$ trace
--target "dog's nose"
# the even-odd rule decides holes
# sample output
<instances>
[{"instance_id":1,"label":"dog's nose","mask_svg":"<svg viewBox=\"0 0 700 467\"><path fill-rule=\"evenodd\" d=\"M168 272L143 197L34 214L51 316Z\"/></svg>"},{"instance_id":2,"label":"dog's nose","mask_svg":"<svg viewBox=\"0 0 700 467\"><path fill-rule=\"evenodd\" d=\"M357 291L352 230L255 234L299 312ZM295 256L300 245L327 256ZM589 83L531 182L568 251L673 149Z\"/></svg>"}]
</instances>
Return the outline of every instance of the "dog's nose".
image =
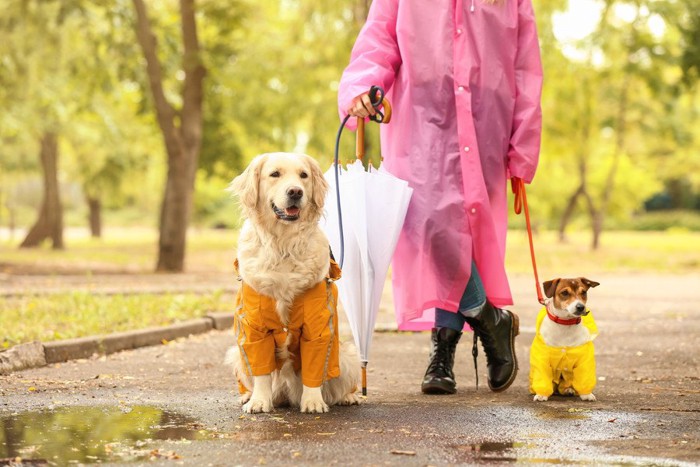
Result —
<instances>
[{"instance_id":1,"label":"dog's nose","mask_svg":"<svg viewBox=\"0 0 700 467\"><path fill-rule=\"evenodd\" d=\"M583 313L585 310L585 305L581 303L577 303L579 304L576 304L576 312L581 313Z\"/></svg>"},{"instance_id":2,"label":"dog's nose","mask_svg":"<svg viewBox=\"0 0 700 467\"><path fill-rule=\"evenodd\" d=\"M295 200L299 200L303 195L303 189L299 187L294 186L287 189L287 195L290 199Z\"/></svg>"}]
</instances>

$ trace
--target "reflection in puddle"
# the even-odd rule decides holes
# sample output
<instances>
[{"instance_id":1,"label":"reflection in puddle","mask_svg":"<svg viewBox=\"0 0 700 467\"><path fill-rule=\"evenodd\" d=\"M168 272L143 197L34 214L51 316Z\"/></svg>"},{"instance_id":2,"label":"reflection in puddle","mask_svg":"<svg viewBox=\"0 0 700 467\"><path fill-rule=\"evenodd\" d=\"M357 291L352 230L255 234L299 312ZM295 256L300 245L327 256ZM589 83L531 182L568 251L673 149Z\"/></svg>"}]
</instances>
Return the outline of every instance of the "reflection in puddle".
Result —
<instances>
[{"instance_id":1,"label":"reflection in puddle","mask_svg":"<svg viewBox=\"0 0 700 467\"><path fill-rule=\"evenodd\" d=\"M557 458L532 458L525 456L517 455L518 451L522 454L522 450L533 449L538 448L534 444L523 442L484 442L469 445L457 446L461 454L459 462L472 463L517 463L552 464L558 464L567 463L565 459ZM577 461L576 464L588 464L589 462L581 461Z\"/></svg>"},{"instance_id":2,"label":"reflection in puddle","mask_svg":"<svg viewBox=\"0 0 700 467\"><path fill-rule=\"evenodd\" d=\"M462 461L498 462L516 462L518 459L514 455L514 449L526 447L526 443L516 442L484 442L467 445L458 446L463 458Z\"/></svg>"},{"instance_id":3,"label":"reflection in puddle","mask_svg":"<svg viewBox=\"0 0 700 467\"><path fill-rule=\"evenodd\" d=\"M0 466L3 460L21 457L26 465L41 465L42 460L50 464L110 462L141 460L153 457L166 457L171 453L162 453L148 446L151 440L195 440L211 438L213 433L203 429L202 425L187 417L153 407L143 406L127 407L69 407L46 411L22 413L0 417Z\"/></svg>"},{"instance_id":4,"label":"reflection in puddle","mask_svg":"<svg viewBox=\"0 0 700 467\"><path fill-rule=\"evenodd\" d=\"M549 411L547 412L542 412L537 415L538 418L545 420L583 420L590 419L590 416L586 414L578 412L571 412L567 411L565 412L559 411L553 412Z\"/></svg>"}]
</instances>

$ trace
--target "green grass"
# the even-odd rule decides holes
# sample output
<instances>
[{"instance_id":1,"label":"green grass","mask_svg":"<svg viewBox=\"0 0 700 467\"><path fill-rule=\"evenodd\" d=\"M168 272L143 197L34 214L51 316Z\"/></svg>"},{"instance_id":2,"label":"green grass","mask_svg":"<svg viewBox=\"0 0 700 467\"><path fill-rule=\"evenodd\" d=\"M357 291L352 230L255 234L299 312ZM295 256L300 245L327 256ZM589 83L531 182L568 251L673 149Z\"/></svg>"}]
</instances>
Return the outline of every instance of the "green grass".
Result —
<instances>
[{"instance_id":1,"label":"green grass","mask_svg":"<svg viewBox=\"0 0 700 467\"><path fill-rule=\"evenodd\" d=\"M34 341L49 341L110 333L171 324L176 322L204 316L208 311L227 309L231 309L232 297L221 292L203 295L191 294L175 294L95 295L88 292L77 292L46 295L30 295L6 298L0 302L0 348L5 348L20 343Z\"/></svg>"},{"instance_id":2,"label":"green grass","mask_svg":"<svg viewBox=\"0 0 700 467\"><path fill-rule=\"evenodd\" d=\"M559 241L556 232L547 231L539 233L533 238L538 268L541 278L568 274L630 273L686 274L700 272L700 232L676 231L670 230L665 232L638 232L624 231L604 232L601 238L601 244L597 250L591 250L592 235L587 231L570 233L565 244ZM532 269L526 230L509 231L506 258L507 270L511 273L531 273Z\"/></svg>"},{"instance_id":3,"label":"green grass","mask_svg":"<svg viewBox=\"0 0 700 467\"><path fill-rule=\"evenodd\" d=\"M88 292L20 296L0 299L0 347L33 340L48 341L164 325L202 316L208 311L231 309L232 298L221 292L206 295L190 294L147 294L95 295ZM601 247L595 251L590 249L591 236L588 231L571 232L566 243L560 243L555 232L544 231L537 234L534 239L540 277L543 281L556 276L611 274L617 273L686 274L700 272L700 232L671 229L665 232L605 232L601 238ZM0 273L10 274L24 272L58 275L67 273L89 276L93 274L122 272L133 275L131 281L146 281L156 264L157 234L153 229L108 229L104 238L97 240L72 233L66 237L66 250L54 251L47 246L37 249L19 250L16 242L0 241ZM187 271L229 273L233 276L233 263L237 232L222 230L192 230L188 236ZM506 263L509 274L532 274L527 235L524 230L509 231Z\"/></svg>"},{"instance_id":4,"label":"green grass","mask_svg":"<svg viewBox=\"0 0 700 467\"><path fill-rule=\"evenodd\" d=\"M158 235L156 229L140 228L107 228L102 238L96 239L89 237L85 230L69 230L64 235L65 250L53 250L48 242L39 248L19 249L20 237L13 240L0 240L0 272L27 267L49 271L52 267L57 275L67 271L86 273L93 271L139 273L153 272L157 261ZM191 229L188 233L188 242L186 254L186 271L191 272L220 272L232 270L237 234L236 230Z\"/></svg>"}]
</instances>

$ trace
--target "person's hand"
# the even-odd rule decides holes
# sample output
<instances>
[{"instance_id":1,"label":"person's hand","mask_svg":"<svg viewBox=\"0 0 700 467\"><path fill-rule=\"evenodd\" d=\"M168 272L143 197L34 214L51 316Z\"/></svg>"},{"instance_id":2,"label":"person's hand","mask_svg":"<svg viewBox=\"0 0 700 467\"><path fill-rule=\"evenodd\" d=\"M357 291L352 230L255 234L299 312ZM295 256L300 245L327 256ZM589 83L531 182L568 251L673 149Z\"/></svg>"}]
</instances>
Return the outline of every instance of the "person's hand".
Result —
<instances>
[{"instance_id":1,"label":"person's hand","mask_svg":"<svg viewBox=\"0 0 700 467\"><path fill-rule=\"evenodd\" d=\"M368 92L367 92L355 97L352 101L351 106L347 109L347 113L352 116L365 118L376 114L376 111L372 105Z\"/></svg>"}]
</instances>

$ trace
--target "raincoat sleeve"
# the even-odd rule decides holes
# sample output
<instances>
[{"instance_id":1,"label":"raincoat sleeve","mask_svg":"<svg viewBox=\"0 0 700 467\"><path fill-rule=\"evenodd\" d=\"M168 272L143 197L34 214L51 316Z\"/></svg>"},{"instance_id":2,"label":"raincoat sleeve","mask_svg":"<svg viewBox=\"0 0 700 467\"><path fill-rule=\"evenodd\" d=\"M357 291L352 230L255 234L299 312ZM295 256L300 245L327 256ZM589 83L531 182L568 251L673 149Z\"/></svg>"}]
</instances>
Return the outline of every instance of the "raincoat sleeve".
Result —
<instances>
[{"instance_id":1,"label":"raincoat sleeve","mask_svg":"<svg viewBox=\"0 0 700 467\"><path fill-rule=\"evenodd\" d=\"M552 395L554 391L554 374L550 363L549 352L545 345L536 338L531 348L530 361L529 388L531 392L529 393L548 397Z\"/></svg>"},{"instance_id":2,"label":"raincoat sleeve","mask_svg":"<svg viewBox=\"0 0 700 467\"><path fill-rule=\"evenodd\" d=\"M586 395L592 393L592 392L596 385L596 368L593 343L589 341L584 347L585 351L582 352L573 370L573 387L578 395Z\"/></svg>"},{"instance_id":3,"label":"raincoat sleeve","mask_svg":"<svg viewBox=\"0 0 700 467\"><path fill-rule=\"evenodd\" d=\"M528 184L533 180L538 163L542 125L541 107L540 103L543 77L539 46L535 20L531 0L519 0L518 26L519 32L515 68L516 99L513 120L513 127L508 154L508 165L509 177L518 177Z\"/></svg>"},{"instance_id":4,"label":"raincoat sleeve","mask_svg":"<svg viewBox=\"0 0 700 467\"><path fill-rule=\"evenodd\" d=\"M539 329L546 313L544 307L539 313L536 322L536 334L531 346L530 359L529 387L531 394L543 395L548 397L552 395L554 391L554 386L553 382L554 376L553 371L551 366L549 349L539 335Z\"/></svg>"},{"instance_id":5,"label":"raincoat sleeve","mask_svg":"<svg viewBox=\"0 0 700 467\"><path fill-rule=\"evenodd\" d=\"M369 90L372 85L378 85L388 92L392 86L397 72L401 64L401 58L397 40L396 26L398 7L398 0L374 0L371 5L367 20L360 32L351 53L350 62L343 73L339 87L338 98L339 112L341 120L347 115L346 111L355 97ZM356 119L350 118L345 126L352 130L356 129Z\"/></svg>"}]
</instances>

